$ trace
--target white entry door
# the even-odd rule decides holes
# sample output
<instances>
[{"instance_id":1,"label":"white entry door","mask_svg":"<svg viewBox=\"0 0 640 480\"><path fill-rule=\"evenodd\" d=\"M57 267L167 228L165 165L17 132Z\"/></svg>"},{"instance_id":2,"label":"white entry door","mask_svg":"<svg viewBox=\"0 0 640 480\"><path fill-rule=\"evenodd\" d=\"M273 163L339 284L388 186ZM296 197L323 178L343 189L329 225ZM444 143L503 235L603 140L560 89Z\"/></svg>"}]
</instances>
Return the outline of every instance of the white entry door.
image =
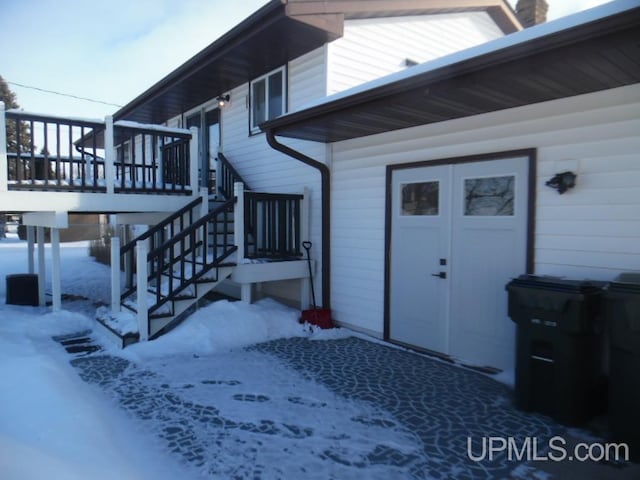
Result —
<instances>
[{"instance_id":1,"label":"white entry door","mask_svg":"<svg viewBox=\"0 0 640 480\"><path fill-rule=\"evenodd\" d=\"M528 157L511 158L394 170L392 176L392 196L389 307L389 336L391 340L453 356L469 364L507 369L514 367L514 326L507 314L507 297L505 286L510 279L525 272L527 246Z\"/></svg>"}]
</instances>

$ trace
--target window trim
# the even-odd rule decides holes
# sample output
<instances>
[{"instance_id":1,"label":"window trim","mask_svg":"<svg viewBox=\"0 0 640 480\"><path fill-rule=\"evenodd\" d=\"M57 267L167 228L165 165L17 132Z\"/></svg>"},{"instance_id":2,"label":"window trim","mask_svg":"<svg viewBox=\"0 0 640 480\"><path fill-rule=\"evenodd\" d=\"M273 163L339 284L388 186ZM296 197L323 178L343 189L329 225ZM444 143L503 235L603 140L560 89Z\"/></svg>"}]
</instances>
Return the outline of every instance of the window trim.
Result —
<instances>
[{"instance_id":1,"label":"window trim","mask_svg":"<svg viewBox=\"0 0 640 480\"><path fill-rule=\"evenodd\" d=\"M269 109L269 82L268 80L271 76L280 72L282 75L282 103L281 105L282 111L281 115L287 114L288 108L288 72L287 65L284 65L273 70L250 81L248 86L249 92L249 131L250 135L259 134L261 131L258 125L254 125L254 102L253 95L254 85L259 82L263 81L265 86L265 103L267 111L265 116L266 120L270 120L268 113Z\"/></svg>"}]
</instances>

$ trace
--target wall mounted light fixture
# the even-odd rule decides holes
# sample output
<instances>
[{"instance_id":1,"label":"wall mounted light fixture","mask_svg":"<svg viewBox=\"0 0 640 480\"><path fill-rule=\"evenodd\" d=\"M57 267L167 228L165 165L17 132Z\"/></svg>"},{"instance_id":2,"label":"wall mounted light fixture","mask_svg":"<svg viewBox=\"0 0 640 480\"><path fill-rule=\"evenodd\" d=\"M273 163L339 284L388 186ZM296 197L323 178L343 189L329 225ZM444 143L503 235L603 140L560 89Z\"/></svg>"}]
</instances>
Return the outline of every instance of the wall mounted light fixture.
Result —
<instances>
[{"instance_id":1,"label":"wall mounted light fixture","mask_svg":"<svg viewBox=\"0 0 640 480\"><path fill-rule=\"evenodd\" d=\"M219 95L216 99L220 108L224 107L230 100L230 94L225 94L227 95Z\"/></svg>"},{"instance_id":2,"label":"wall mounted light fixture","mask_svg":"<svg viewBox=\"0 0 640 480\"><path fill-rule=\"evenodd\" d=\"M575 187L577 175L570 171L564 171L566 172L559 173L546 182L546 185L557 190L559 194L563 194L568 190Z\"/></svg>"}]
</instances>

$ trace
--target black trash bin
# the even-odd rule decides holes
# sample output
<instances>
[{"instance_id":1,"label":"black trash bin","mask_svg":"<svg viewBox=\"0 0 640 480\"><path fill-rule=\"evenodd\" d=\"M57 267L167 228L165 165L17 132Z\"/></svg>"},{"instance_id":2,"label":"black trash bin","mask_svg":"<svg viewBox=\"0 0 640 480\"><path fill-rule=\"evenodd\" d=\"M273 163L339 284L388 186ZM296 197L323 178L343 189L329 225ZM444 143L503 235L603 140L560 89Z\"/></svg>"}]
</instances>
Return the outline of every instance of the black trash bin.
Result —
<instances>
[{"instance_id":1,"label":"black trash bin","mask_svg":"<svg viewBox=\"0 0 640 480\"><path fill-rule=\"evenodd\" d=\"M551 416L560 423L571 425L581 425L606 409L606 380L603 366L604 340L603 293L604 283L561 279L553 277L523 275L507 284L509 316L517 325L515 392L516 406L522 410L540 412Z\"/></svg>"},{"instance_id":2,"label":"black trash bin","mask_svg":"<svg viewBox=\"0 0 640 480\"><path fill-rule=\"evenodd\" d=\"M609 329L609 368L609 423L612 439L616 442L628 443L632 459L640 460L640 274L626 273L619 276L606 289L606 300Z\"/></svg>"},{"instance_id":3,"label":"black trash bin","mask_svg":"<svg viewBox=\"0 0 640 480\"><path fill-rule=\"evenodd\" d=\"M6 276L6 303L16 305L24 305L39 306L39 298L38 275L34 274L12 274Z\"/></svg>"}]
</instances>

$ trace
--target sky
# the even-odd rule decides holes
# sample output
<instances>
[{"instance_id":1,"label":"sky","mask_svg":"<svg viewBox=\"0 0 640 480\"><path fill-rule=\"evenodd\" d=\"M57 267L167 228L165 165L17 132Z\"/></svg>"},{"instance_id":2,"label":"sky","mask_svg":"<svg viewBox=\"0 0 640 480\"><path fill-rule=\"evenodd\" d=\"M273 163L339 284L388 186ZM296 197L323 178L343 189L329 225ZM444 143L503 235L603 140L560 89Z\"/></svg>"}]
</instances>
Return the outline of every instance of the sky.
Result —
<instances>
[{"instance_id":1,"label":"sky","mask_svg":"<svg viewBox=\"0 0 640 480\"><path fill-rule=\"evenodd\" d=\"M24 110L37 113L90 118L102 118L118 110L118 106L129 102L265 4L267 0L136 0L64 0L0 0L0 75L6 80ZM547 0L550 5L548 15L549 21L602 4L608 0ZM32 87L105 102L98 103L40 91ZM514 7L517 0L509 0Z\"/></svg>"}]
</instances>

